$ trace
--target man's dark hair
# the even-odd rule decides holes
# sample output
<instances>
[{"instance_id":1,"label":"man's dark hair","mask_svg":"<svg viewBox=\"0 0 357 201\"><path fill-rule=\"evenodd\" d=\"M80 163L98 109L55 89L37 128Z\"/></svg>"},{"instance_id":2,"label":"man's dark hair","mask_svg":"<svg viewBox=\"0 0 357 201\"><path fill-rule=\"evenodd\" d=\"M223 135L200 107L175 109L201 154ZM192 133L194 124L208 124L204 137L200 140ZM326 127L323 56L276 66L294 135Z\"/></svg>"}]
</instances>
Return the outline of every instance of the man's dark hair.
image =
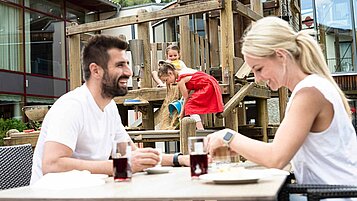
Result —
<instances>
[{"instance_id":1,"label":"man's dark hair","mask_svg":"<svg viewBox=\"0 0 357 201\"><path fill-rule=\"evenodd\" d=\"M95 35L88 40L88 42L83 49L82 54L82 56L84 79L87 80L90 78L91 73L89 67L90 63L95 63L100 66L105 70L107 69L107 65L109 60L109 55L107 51L113 48L117 48L121 50L125 50L129 47L127 42L122 40L118 37L106 35Z\"/></svg>"}]
</instances>

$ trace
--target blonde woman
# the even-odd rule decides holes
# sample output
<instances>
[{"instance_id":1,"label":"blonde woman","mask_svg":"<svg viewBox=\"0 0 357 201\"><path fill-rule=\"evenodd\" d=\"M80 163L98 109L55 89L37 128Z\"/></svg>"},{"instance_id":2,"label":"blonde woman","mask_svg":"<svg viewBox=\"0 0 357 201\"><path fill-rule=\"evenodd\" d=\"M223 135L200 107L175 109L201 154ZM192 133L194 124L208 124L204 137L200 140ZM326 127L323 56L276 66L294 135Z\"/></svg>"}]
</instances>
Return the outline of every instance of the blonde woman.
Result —
<instances>
[{"instance_id":1,"label":"blonde woman","mask_svg":"<svg viewBox=\"0 0 357 201\"><path fill-rule=\"evenodd\" d=\"M278 168L283 168L291 161L296 178L298 183L313 184L357 184L357 146L356 133L352 125L350 117L350 108L346 98L332 77L327 66L324 56L317 42L308 34L301 31L297 33L282 19L275 17L266 17L256 22L246 33L243 39L242 51L245 60L252 70L257 81L265 81L270 88L275 91L284 86L292 92L287 107L286 114L277 131L273 143L266 143L248 138L234 131L227 129L222 130L208 136L208 148L211 154L220 146L228 146L234 151L240 154L249 160L267 167Z\"/></svg>"}]
</instances>

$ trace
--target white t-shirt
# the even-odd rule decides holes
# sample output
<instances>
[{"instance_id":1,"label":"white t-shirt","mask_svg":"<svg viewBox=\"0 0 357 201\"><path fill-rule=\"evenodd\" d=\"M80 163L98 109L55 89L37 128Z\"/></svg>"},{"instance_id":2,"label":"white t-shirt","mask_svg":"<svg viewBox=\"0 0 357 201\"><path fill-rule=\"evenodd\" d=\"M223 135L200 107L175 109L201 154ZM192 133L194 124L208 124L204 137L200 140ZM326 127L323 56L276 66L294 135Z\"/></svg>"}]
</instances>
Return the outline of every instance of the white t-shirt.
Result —
<instances>
[{"instance_id":1,"label":"white t-shirt","mask_svg":"<svg viewBox=\"0 0 357 201\"><path fill-rule=\"evenodd\" d=\"M113 100L102 111L95 102L94 98L85 84L69 92L58 99L51 108L44 119L38 141L34 153L32 170L31 185L43 176L42 171L42 165L43 149L45 142L50 141L58 142L67 146L73 150L73 158L88 160L108 160L112 149L112 142L115 140L123 141L129 139L129 136L125 130L115 103Z\"/></svg>"},{"instance_id":2,"label":"white t-shirt","mask_svg":"<svg viewBox=\"0 0 357 201\"><path fill-rule=\"evenodd\" d=\"M349 117L345 110L341 97L335 87L326 79L317 75L308 75L305 79L298 83L293 92L287 107L287 112L288 112L291 102L294 98L295 94L301 89L305 87L314 87L319 90L328 101L332 103L334 111L334 117L329 127L322 132L314 133L310 132L303 144L293 158L292 163L297 182L303 184L344 184L357 185L357 140L356 133Z\"/></svg>"}]
</instances>

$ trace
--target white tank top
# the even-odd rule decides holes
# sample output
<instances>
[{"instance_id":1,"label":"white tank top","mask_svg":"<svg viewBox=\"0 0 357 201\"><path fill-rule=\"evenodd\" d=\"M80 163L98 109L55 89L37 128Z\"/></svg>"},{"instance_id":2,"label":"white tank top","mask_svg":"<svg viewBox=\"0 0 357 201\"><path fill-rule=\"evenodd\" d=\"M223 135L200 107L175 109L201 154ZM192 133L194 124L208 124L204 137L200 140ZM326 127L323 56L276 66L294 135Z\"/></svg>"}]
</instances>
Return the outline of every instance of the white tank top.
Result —
<instances>
[{"instance_id":1,"label":"white tank top","mask_svg":"<svg viewBox=\"0 0 357 201\"><path fill-rule=\"evenodd\" d=\"M292 93L290 100L293 100L296 93L301 89L305 87L314 87L320 91L328 101L332 103L334 111L334 117L329 127L324 131L316 133L310 132L305 141L293 158L292 163L293 169L298 183L303 184L344 184L357 185L357 140L356 133L349 117L345 110L342 100L338 92L331 82L321 76L315 75L308 75L305 79L298 83ZM291 102L289 101L286 112L288 112Z\"/></svg>"}]
</instances>

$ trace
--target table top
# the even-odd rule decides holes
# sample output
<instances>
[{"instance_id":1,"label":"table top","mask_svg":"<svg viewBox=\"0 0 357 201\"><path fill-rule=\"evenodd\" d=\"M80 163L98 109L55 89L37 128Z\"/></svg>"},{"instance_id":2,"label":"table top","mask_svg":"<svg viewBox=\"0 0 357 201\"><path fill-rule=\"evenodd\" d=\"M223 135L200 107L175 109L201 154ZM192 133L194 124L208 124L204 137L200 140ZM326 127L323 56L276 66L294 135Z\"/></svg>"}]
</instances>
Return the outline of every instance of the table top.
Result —
<instances>
[{"instance_id":1,"label":"table top","mask_svg":"<svg viewBox=\"0 0 357 201\"><path fill-rule=\"evenodd\" d=\"M107 178L105 184L100 186L81 188L61 190L35 189L30 187L24 187L0 191L0 201L5 200L19 200L23 201L34 200L80 200L84 199L93 201L112 200L277 200L278 193L286 178L286 175L278 175L262 178L257 183L247 184L216 184L207 182L200 180L192 180L190 176L190 169L187 167L182 167L178 168L173 168L169 173L163 174L148 174L143 172L134 174L130 182L123 182L115 183L112 177Z\"/></svg>"}]
</instances>

